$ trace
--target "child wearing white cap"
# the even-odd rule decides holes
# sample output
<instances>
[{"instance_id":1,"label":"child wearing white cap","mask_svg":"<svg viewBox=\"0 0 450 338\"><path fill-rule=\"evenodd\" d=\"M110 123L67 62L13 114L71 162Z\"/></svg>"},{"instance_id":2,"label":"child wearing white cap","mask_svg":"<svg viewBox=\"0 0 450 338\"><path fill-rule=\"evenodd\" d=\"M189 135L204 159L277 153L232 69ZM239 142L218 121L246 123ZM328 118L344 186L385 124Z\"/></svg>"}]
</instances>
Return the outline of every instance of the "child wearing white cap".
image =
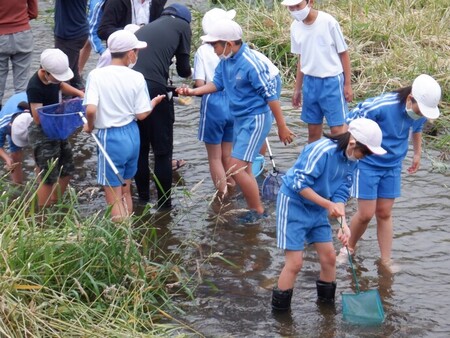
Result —
<instances>
[{"instance_id":1,"label":"child wearing white cap","mask_svg":"<svg viewBox=\"0 0 450 338\"><path fill-rule=\"evenodd\" d=\"M32 120L31 114L29 112L28 100L25 92L21 92L16 94L15 94L8 99L0 112L0 156L5 162L5 169L9 171L13 182L17 184L23 184L23 169L22 171L23 153L22 148L28 144L28 127ZM7 140L10 152L6 152L4 148Z\"/></svg>"},{"instance_id":2,"label":"child wearing white cap","mask_svg":"<svg viewBox=\"0 0 450 338\"><path fill-rule=\"evenodd\" d=\"M276 91L276 82L270 78L267 66L259 60L246 44L242 42L242 29L237 23L228 19L216 21L216 23L207 34L201 37L204 42L211 44L221 61L216 68L213 80L205 85L193 89L185 87L176 89L181 95L202 95L222 90L226 91L230 101L230 110L234 118L234 134L232 156L230 163L232 170L232 176L241 189L246 200L250 212L244 221L252 222L264 215L264 209L261 203L258 185L252 173L251 163L258 153L271 128L272 120L271 111L275 117L280 140L286 144L292 142L294 136L285 123Z\"/></svg>"},{"instance_id":3,"label":"child wearing white cap","mask_svg":"<svg viewBox=\"0 0 450 338\"><path fill-rule=\"evenodd\" d=\"M303 261L303 253L305 244L313 244L318 254L321 268L319 278L316 283L318 300L325 303L334 303L336 287L336 270L335 266L336 256L332 240L332 229L328 218L342 218L342 226L339 230L338 239L346 246L350 235L350 231L345 221L345 204L350 196L350 191L353 173L358 161L372 154L381 155L387 153L382 147L382 133L380 127L373 120L361 118L350 123L348 131L338 135L329 135L305 146L294 165L283 177L283 183L278 194L276 214L277 220L277 247L284 250L285 258L285 263L272 294L272 310L281 312L289 310L296 278L302 267Z\"/></svg>"},{"instance_id":4,"label":"child wearing white cap","mask_svg":"<svg viewBox=\"0 0 450 338\"><path fill-rule=\"evenodd\" d=\"M33 121L29 128L29 139L33 152L36 165L36 173L38 173L38 180L44 179L44 184L40 185L37 192L39 208L55 203L59 197L64 193L74 171L74 166L71 146L67 140L54 140L49 138L44 132L41 126L37 108L58 103L61 101L61 93L68 96L83 97L84 93L65 82L69 80L73 77L73 73L69 66L68 56L59 49L46 49L41 54L40 58L41 68L31 77L26 91L31 112L33 117ZM55 165L50 172L49 163L54 163L52 162L57 161Z\"/></svg>"},{"instance_id":5,"label":"child wearing white cap","mask_svg":"<svg viewBox=\"0 0 450 338\"><path fill-rule=\"evenodd\" d=\"M147 43L139 40L131 31L119 30L110 35L108 39L108 45L112 58L111 65L95 69L88 75L85 98L83 104L87 106L86 111L87 125L83 128L88 133L92 132L95 126L97 130L97 136L126 183L123 187L112 169L107 162L103 153L99 151L97 168L98 182L104 187L107 204L111 206L111 216L113 221L121 221L129 216L133 210L131 194L131 180L136 172L140 145L139 130L135 119L145 119L155 107L165 96L160 95L151 100L148 92L146 83L142 74L131 69L136 64L139 50L147 47Z\"/></svg>"},{"instance_id":6,"label":"child wearing white cap","mask_svg":"<svg viewBox=\"0 0 450 338\"><path fill-rule=\"evenodd\" d=\"M302 106L301 117L302 121L308 124L308 142L310 143L320 138L322 134L323 124L324 116L332 134L339 134L346 130L345 117L348 110L347 103L352 101L353 97L351 85L351 69L348 48L338 22L329 14L312 8L315 0L285 0L280 3L287 7L294 19L291 25L291 52L299 56L297 71L292 103L295 108Z\"/></svg>"},{"instance_id":7,"label":"child wearing white cap","mask_svg":"<svg viewBox=\"0 0 450 338\"><path fill-rule=\"evenodd\" d=\"M352 195L358 199L358 209L351 220L352 235L349 242L349 248L353 253L357 243L365 231L374 214L377 220L377 233L381 256L381 262L388 267L391 265L391 256L393 232L392 209L396 198L401 196L401 179L402 163L408 151L408 143L412 131L413 154L412 165L406 170L410 174L414 174L420 168L422 133L423 126L428 119L434 120L438 118L440 114L438 107L441 95L441 87L430 75L422 74L415 78L412 85L368 99L360 103L349 113L348 122L363 117L370 119L378 123L383 133L383 141L382 145L387 151L387 155L376 157L369 157L360 161L355 174L355 183L352 189ZM341 250L342 256L346 255L345 250Z\"/></svg>"}]
</instances>

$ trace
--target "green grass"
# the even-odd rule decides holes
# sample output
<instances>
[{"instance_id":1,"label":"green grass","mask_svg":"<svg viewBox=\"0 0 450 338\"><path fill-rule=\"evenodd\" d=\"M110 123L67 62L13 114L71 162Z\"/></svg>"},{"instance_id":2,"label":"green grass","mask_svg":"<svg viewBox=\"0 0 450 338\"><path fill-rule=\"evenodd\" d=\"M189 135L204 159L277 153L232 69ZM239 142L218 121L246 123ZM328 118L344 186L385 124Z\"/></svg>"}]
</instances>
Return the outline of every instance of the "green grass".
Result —
<instances>
[{"instance_id":1,"label":"green grass","mask_svg":"<svg viewBox=\"0 0 450 338\"><path fill-rule=\"evenodd\" d=\"M355 98L353 104L372 96L404 86L410 85L416 76L422 73L431 74L442 86L442 99L440 105L442 116L435 124L439 137L428 137L428 141L448 154L450 153L450 141L449 136L450 122L450 8L446 0L427 1L423 0L353 0L327 1L315 1L314 8L330 13L338 20L348 43L352 68L352 83ZM236 21L242 26L244 34L243 39L253 47L266 55L280 68L285 88L291 89L295 80L297 57L290 53L290 26L292 19L286 7L282 6L279 1L271 1L255 0L251 1L219 0L210 5L227 9L234 8L237 12ZM201 27L201 13L195 13L193 27L193 36L194 52L200 43Z\"/></svg>"}]
</instances>

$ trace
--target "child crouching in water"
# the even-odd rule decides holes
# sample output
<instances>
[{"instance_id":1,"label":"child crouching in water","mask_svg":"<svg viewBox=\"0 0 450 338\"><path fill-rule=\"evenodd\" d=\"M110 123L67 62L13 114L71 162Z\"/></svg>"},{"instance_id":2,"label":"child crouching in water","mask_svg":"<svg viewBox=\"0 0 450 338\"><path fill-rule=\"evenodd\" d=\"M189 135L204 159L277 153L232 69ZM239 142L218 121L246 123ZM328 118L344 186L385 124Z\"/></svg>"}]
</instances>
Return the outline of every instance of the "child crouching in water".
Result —
<instances>
[{"instance_id":1,"label":"child crouching in water","mask_svg":"<svg viewBox=\"0 0 450 338\"><path fill-rule=\"evenodd\" d=\"M350 235L350 230L345 221L345 204L348 200L353 179L353 173L359 159L372 154L381 155L387 152L381 147L382 133L376 122L363 118L351 121L348 131L342 134L333 136L329 135L306 146L294 165L283 178L283 182L277 201L277 246L285 251L285 263L272 294L272 309L279 312L288 311L290 307L293 290L296 278L302 267L303 259L304 243L313 244L318 254L321 268L319 278L316 283L318 300L329 303L334 303L336 287L336 270L335 266L336 255L332 240L332 230L328 218L342 218L344 222L338 234L339 240L346 246Z\"/></svg>"}]
</instances>

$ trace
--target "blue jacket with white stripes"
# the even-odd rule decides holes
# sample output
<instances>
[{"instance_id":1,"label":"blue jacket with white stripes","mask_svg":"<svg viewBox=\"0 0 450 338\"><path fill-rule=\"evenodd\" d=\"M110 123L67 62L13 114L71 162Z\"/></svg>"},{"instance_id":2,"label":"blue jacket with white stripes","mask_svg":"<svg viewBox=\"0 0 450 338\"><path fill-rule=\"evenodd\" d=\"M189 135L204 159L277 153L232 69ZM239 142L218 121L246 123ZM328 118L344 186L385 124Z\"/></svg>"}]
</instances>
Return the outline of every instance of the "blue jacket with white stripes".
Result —
<instances>
[{"instance_id":1,"label":"blue jacket with white stripes","mask_svg":"<svg viewBox=\"0 0 450 338\"><path fill-rule=\"evenodd\" d=\"M247 44L243 43L238 52L231 57L225 60L221 60L216 68L213 82L218 91L225 90L229 97L230 101L230 112L236 117L260 114L271 111L267 103L278 99L276 91L276 83L275 79L271 79L267 65L260 60L250 49Z\"/></svg>"},{"instance_id":2,"label":"blue jacket with white stripes","mask_svg":"<svg viewBox=\"0 0 450 338\"><path fill-rule=\"evenodd\" d=\"M307 145L299 156L293 167L289 169L283 179L284 186L282 188L282 192L293 198L300 198L306 204L316 205L314 203L302 197L299 193L306 188L311 188L319 195L336 203L341 202L345 203L348 200L353 179L353 173L358 161L352 161L348 160L343 151L338 149L336 142L327 138L323 138Z\"/></svg>"}]
</instances>

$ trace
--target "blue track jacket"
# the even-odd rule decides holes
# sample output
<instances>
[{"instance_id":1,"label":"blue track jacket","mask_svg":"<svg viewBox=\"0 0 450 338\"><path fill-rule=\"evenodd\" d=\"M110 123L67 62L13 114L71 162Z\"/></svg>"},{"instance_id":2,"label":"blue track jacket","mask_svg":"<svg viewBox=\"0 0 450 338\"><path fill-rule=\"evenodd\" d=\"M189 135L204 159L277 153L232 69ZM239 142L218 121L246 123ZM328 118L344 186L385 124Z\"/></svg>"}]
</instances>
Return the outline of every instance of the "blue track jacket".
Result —
<instances>
[{"instance_id":1,"label":"blue track jacket","mask_svg":"<svg viewBox=\"0 0 450 338\"><path fill-rule=\"evenodd\" d=\"M270 111L267 102L277 100L276 85L275 79L271 79L267 65L258 59L251 51L247 44L244 43L236 54L226 60L222 60L216 68L213 82L218 91L225 89L230 99L230 109L232 114L236 117L260 114Z\"/></svg>"}]
</instances>

